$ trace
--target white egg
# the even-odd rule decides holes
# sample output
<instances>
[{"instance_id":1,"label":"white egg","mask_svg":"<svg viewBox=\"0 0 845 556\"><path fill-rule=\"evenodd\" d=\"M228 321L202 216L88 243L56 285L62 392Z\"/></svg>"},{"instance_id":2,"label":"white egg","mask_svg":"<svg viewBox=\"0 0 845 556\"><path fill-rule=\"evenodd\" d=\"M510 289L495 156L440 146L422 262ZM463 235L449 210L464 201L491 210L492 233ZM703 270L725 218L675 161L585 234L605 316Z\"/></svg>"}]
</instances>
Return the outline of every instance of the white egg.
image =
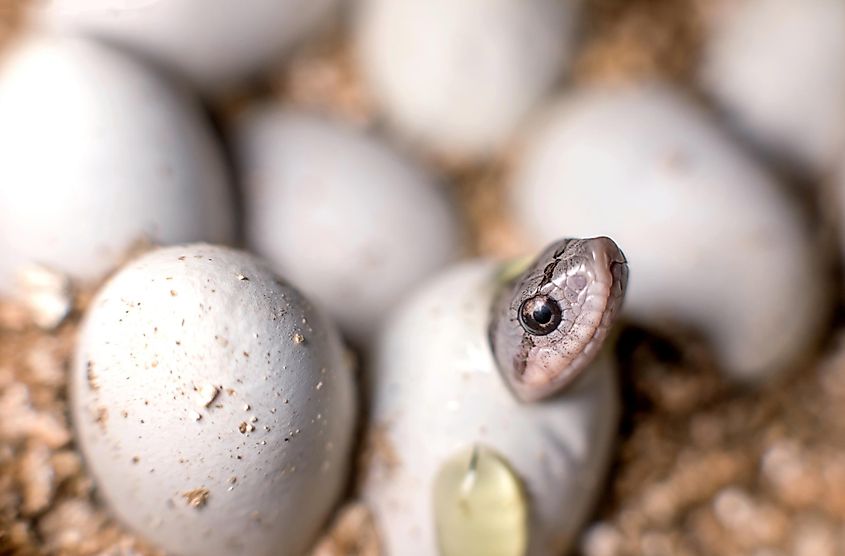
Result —
<instances>
[{"instance_id":1,"label":"white egg","mask_svg":"<svg viewBox=\"0 0 845 556\"><path fill-rule=\"evenodd\" d=\"M845 3L841 0L744 0L730 4L720 12L706 43L702 73L703 86L724 106L731 119L753 140L776 154L788 156L793 162L820 173L832 170L839 156L845 153Z\"/></svg>"},{"instance_id":2,"label":"white egg","mask_svg":"<svg viewBox=\"0 0 845 556\"><path fill-rule=\"evenodd\" d=\"M275 276L263 262L248 254L217 246L197 244L158 249L128 264L105 285L92 302L80 332L71 380L71 409L79 444L98 489L116 515L126 524L169 553L195 556L302 554L312 542L345 486L355 415L355 388L337 331L297 291Z\"/></svg>"},{"instance_id":3,"label":"white egg","mask_svg":"<svg viewBox=\"0 0 845 556\"><path fill-rule=\"evenodd\" d=\"M211 4L204 0L44 0L35 5L35 18L47 27L89 34L126 47L167 66L207 88L216 89L236 82L263 68L330 18L338 0L219 0Z\"/></svg>"},{"instance_id":4,"label":"white egg","mask_svg":"<svg viewBox=\"0 0 845 556\"><path fill-rule=\"evenodd\" d=\"M565 100L547 114L546 124L535 132L517 169L511 193L516 218L539 246L561 236L587 237L604 233L625 247L631 277L624 310L630 318L658 328L682 324L708 337L722 366L733 378L750 381L763 380L789 367L812 347L829 313L829 283L805 216L772 178L680 95L665 87L650 85L612 90L584 90Z\"/></svg>"},{"instance_id":5,"label":"white egg","mask_svg":"<svg viewBox=\"0 0 845 556\"><path fill-rule=\"evenodd\" d=\"M266 105L251 108L239 119L236 131L236 148L243 185L248 245L273 263L276 269L327 310L351 339L364 342L416 283L459 256L463 246L462 229L444 191L423 169L368 134L335 122L304 113Z\"/></svg>"},{"instance_id":6,"label":"white egg","mask_svg":"<svg viewBox=\"0 0 845 556\"><path fill-rule=\"evenodd\" d=\"M435 150L473 156L487 154L502 144L539 100L545 95L566 70L573 50L578 3L573 0L439 0L363 0L358 14L357 39L361 67L373 93L397 127L409 137Z\"/></svg>"},{"instance_id":7,"label":"white egg","mask_svg":"<svg viewBox=\"0 0 845 556\"><path fill-rule=\"evenodd\" d=\"M229 186L219 147L195 105L139 64L96 44L69 38L29 37L14 46L0 62L0 150L5 154L0 169L0 294L14 294L20 273L35 264L83 281L96 280L116 266L131 246L143 239L164 244L198 240L229 241L234 235Z\"/></svg>"},{"instance_id":8,"label":"white egg","mask_svg":"<svg viewBox=\"0 0 845 556\"><path fill-rule=\"evenodd\" d=\"M371 414L373 431L373 456L364 485L364 497L372 509L388 554L408 556L438 554L437 547L456 543L458 532L445 524L451 539L439 538L434 523L442 509L435 499L435 484L442 480L442 468L456 456L477 446L498 455L524 490L523 500L514 502L510 485L497 481L480 489L500 495L487 495L490 515L479 520L509 524L508 537L527 535L527 553L513 547L492 552L478 551L478 541L472 554L562 554L571 546L600 492L617 424L618 403L612 356L601 355L574 388L544 402L525 404L517 401L499 373L488 342L488 329L498 266L480 260L451 268L406 300L379 339L372 371ZM527 531L523 531L509 518L523 503L527 505ZM470 483L475 479L470 466L466 478ZM502 534L497 527L492 527L489 536Z\"/></svg>"}]
</instances>

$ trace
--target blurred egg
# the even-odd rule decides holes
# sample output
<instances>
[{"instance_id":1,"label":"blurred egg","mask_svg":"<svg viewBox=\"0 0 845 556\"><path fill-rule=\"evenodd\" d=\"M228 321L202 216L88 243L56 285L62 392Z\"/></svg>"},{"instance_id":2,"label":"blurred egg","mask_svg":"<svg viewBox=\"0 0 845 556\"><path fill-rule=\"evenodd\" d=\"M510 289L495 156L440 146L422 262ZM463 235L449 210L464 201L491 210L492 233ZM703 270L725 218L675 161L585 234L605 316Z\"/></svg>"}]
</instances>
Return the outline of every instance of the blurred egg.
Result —
<instances>
[{"instance_id":1,"label":"blurred egg","mask_svg":"<svg viewBox=\"0 0 845 556\"><path fill-rule=\"evenodd\" d=\"M489 347L488 330L499 266L477 260L451 268L403 301L379 337L371 373L372 460L366 469L363 496L372 508L387 554L422 555L494 555L508 556L561 554L571 547L599 494L617 425L618 404L612 357L605 350L574 387L546 401L529 404L518 402L501 376Z\"/></svg>"},{"instance_id":2,"label":"blurred egg","mask_svg":"<svg viewBox=\"0 0 845 556\"><path fill-rule=\"evenodd\" d=\"M606 234L624 246L632 273L624 310L629 318L661 329L680 323L708 337L723 368L734 378L748 381L763 380L791 366L813 346L829 314L829 287L827 274L803 213L781 189L781 185L743 153L692 105L670 89L655 85L610 90L584 90L566 99L546 115L545 124L535 131L517 168L512 190L515 216L539 247L560 236L577 237Z\"/></svg>"},{"instance_id":3,"label":"blurred egg","mask_svg":"<svg viewBox=\"0 0 845 556\"><path fill-rule=\"evenodd\" d=\"M0 295L14 294L21 275L34 265L62 273L81 281L96 280L118 265L130 247L140 240L167 243L199 240L230 241L233 237L233 217L227 178L217 143L195 105L142 66L96 44L69 38L29 37L16 44L0 62L0 150L5 154L0 169Z\"/></svg>"},{"instance_id":4,"label":"blurred egg","mask_svg":"<svg viewBox=\"0 0 845 556\"><path fill-rule=\"evenodd\" d=\"M210 3L206 0L40 0L35 5L35 17L50 28L86 33L128 48L167 66L205 87L216 88L230 84L264 68L286 50L330 19L338 0L220 0Z\"/></svg>"},{"instance_id":5,"label":"blurred egg","mask_svg":"<svg viewBox=\"0 0 845 556\"><path fill-rule=\"evenodd\" d=\"M702 84L725 108L732 121L758 144L807 168L823 173L831 170L841 154L845 153L845 3L841 0L745 0L728 4L719 14L706 44L702 72Z\"/></svg>"},{"instance_id":6,"label":"blurred egg","mask_svg":"<svg viewBox=\"0 0 845 556\"><path fill-rule=\"evenodd\" d=\"M358 341L367 340L383 318L390 315L415 284L457 257L463 249L462 229L444 191L424 170L366 133L316 116L265 105L249 109L236 124L236 148L245 197L246 231L250 247L273 263L274 267L329 312L351 338Z\"/></svg>"},{"instance_id":7,"label":"blurred egg","mask_svg":"<svg viewBox=\"0 0 845 556\"><path fill-rule=\"evenodd\" d=\"M488 154L504 142L531 109L566 72L573 47L578 2L569 0L411 0L364 0L359 9L357 31L358 52L364 76L389 117L404 134L434 150L471 156Z\"/></svg>"},{"instance_id":8,"label":"blurred egg","mask_svg":"<svg viewBox=\"0 0 845 556\"><path fill-rule=\"evenodd\" d=\"M80 332L71 381L71 408L78 441L101 496L123 522L171 554L205 556L237 554L261 555L305 553L345 486L355 415L355 388L337 331L299 293L275 276L259 259L238 251L202 243L158 249L130 263L109 281L93 300Z\"/></svg>"}]
</instances>

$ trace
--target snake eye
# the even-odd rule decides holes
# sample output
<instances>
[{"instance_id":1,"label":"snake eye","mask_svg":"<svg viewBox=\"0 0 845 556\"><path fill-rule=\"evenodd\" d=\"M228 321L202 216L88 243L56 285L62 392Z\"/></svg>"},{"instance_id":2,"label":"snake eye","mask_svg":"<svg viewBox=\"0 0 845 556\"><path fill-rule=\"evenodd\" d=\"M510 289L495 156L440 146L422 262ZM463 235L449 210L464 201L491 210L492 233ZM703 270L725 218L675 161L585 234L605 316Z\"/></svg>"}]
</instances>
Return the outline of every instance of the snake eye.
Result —
<instances>
[{"instance_id":1,"label":"snake eye","mask_svg":"<svg viewBox=\"0 0 845 556\"><path fill-rule=\"evenodd\" d=\"M556 329L560 323L562 318L561 309L557 301L545 295L537 295L526 300L522 303L519 309L519 321L525 330L534 335L542 336L550 333Z\"/></svg>"}]
</instances>

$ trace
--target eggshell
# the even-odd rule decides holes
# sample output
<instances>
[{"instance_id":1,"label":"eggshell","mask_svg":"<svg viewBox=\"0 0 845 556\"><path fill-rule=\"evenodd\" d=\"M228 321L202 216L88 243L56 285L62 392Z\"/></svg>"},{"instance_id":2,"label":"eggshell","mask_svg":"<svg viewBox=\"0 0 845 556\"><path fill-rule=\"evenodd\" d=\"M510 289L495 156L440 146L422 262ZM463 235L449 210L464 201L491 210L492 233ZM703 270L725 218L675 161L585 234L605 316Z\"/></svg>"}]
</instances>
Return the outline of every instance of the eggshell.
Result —
<instances>
[{"instance_id":1,"label":"eggshell","mask_svg":"<svg viewBox=\"0 0 845 556\"><path fill-rule=\"evenodd\" d=\"M824 173L831 170L845 150L845 3L840 0L744 0L727 4L715 22L705 46L702 70L702 83L727 111L731 122L736 123L745 134L774 153L785 156L809 169Z\"/></svg>"},{"instance_id":2,"label":"eggshell","mask_svg":"<svg viewBox=\"0 0 845 556\"><path fill-rule=\"evenodd\" d=\"M102 38L170 67L200 85L213 90L232 84L263 68L329 19L338 4L337 0L216 0L212 5L206 0L52 0L39 3L35 8L36 19L49 28L82 33Z\"/></svg>"},{"instance_id":3,"label":"eggshell","mask_svg":"<svg viewBox=\"0 0 845 556\"><path fill-rule=\"evenodd\" d=\"M198 244L157 249L124 267L94 298L80 332L71 381L71 410L79 444L100 493L123 522L169 553L196 556L302 554L308 548L343 489L355 417L355 389L337 332L300 293L275 276L263 262L250 255L222 247Z\"/></svg>"},{"instance_id":4,"label":"eggshell","mask_svg":"<svg viewBox=\"0 0 845 556\"><path fill-rule=\"evenodd\" d=\"M630 318L655 327L668 327L680 323L707 336L719 361L732 378L748 381L762 381L790 367L815 344L829 313L829 283L805 216L781 190L781 184L757 165L680 95L665 87L653 84L627 88L584 90L557 104L529 141L515 175L511 194L516 218L538 246L561 236L587 237L605 233L623 246L632 272L624 310Z\"/></svg>"},{"instance_id":5,"label":"eggshell","mask_svg":"<svg viewBox=\"0 0 845 556\"><path fill-rule=\"evenodd\" d=\"M529 111L550 89L566 70L572 53L579 2L566 0L426 0L363 0L359 9L356 34L361 67L373 93L397 128L413 139L435 150L472 156L483 155L502 144Z\"/></svg>"},{"instance_id":6,"label":"eggshell","mask_svg":"<svg viewBox=\"0 0 845 556\"><path fill-rule=\"evenodd\" d=\"M529 504L529 555L563 554L571 545L597 498L616 430L618 405L613 361L607 353L601 355L572 389L541 403L522 404L515 399L496 367L488 342L488 329L497 265L477 260L452 268L432 281L404 302L379 338L372 371L371 414L375 447L363 493L374 514L388 554L429 555L437 553L433 499L434 479L443 464L462 451L479 444L497 452L521 479Z\"/></svg>"},{"instance_id":7,"label":"eggshell","mask_svg":"<svg viewBox=\"0 0 845 556\"><path fill-rule=\"evenodd\" d=\"M370 135L331 120L270 105L252 107L238 122L235 142L245 198L246 228L249 246L272 262L274 267L324 308L350 337L360 342L368 340L377 326L418 282L459 256L465 243L457 216L440 187L424 170Z\"/></svg>"},{"instance_id":8,"label":"eggshell","mask_svg":"<svg viewBox=\"0 0 845 556\"><path fill-rule=\"evenodd\" d=\"M233 234L233 218L226 173L215 138L192 102L139 64L103 47L78 39L30 36L16 44L0 62L0 152L4 153L0 170L0 295L14 294L19 273L36 264L81 281L95 280L116 266L133 244L143 239L164 244L198 240L231 241Z\"/></svg>"}]
</instances>

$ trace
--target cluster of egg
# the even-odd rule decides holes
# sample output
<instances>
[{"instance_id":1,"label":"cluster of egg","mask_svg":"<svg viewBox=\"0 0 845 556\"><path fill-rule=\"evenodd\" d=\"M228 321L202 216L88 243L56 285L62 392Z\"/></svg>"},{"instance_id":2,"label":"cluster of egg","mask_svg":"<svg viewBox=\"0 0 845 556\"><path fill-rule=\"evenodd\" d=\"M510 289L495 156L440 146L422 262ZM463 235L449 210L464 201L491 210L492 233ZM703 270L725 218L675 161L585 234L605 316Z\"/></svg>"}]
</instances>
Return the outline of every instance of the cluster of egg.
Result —
<instances>
[{"instance_id":1,"label":"cluster of egg","mask_svg":"<svg viewBox=\"0 0 845 556\"><path fill-rule=\"evenodd\" d=\"M562 236L610 235L621 244L633 272L626 310L631 319L656 327L681 324L705 335L726 373L739 380L761 381L788 369L812 346L830 311L826 261L806 214L765 160L783 161L813 181L845 184L845 9L839 0L746 0L719 14L703 53L700 87L747 142L739 143L706 109L666 82L576 90L561 85L577 46L582 8L576 0L359 0L351 9L336 0L271 0L177 1L58 0L33 6L29 27L0 60L0 296L24 296L51 272L89 286L115 270L138 242L167 245L127 264L93 298L78 340L71 394L77 438L101 494L118 518L155 544L177 554L302 554L311 545L346 487L356 429L358 389L340 334L366 352L370 429L379 444L361 488L389 554L558 554L571 548L601 488L618 414L612 357L604 353L575 387L545 403L517 403L496 370L486 335L497 265L484 261L468 262L427 279L460 257L467 247L462 222L437 177L385 137L414 152L456 155L482 164L522 139L509 190L511 213L537 248ZM337 25L349 26L360 71L387 123L384 135L270 101L252 104L224 124L221 138L195 97L209 98L266 70L297 44Z\"/></svg>"}]
</instances>

